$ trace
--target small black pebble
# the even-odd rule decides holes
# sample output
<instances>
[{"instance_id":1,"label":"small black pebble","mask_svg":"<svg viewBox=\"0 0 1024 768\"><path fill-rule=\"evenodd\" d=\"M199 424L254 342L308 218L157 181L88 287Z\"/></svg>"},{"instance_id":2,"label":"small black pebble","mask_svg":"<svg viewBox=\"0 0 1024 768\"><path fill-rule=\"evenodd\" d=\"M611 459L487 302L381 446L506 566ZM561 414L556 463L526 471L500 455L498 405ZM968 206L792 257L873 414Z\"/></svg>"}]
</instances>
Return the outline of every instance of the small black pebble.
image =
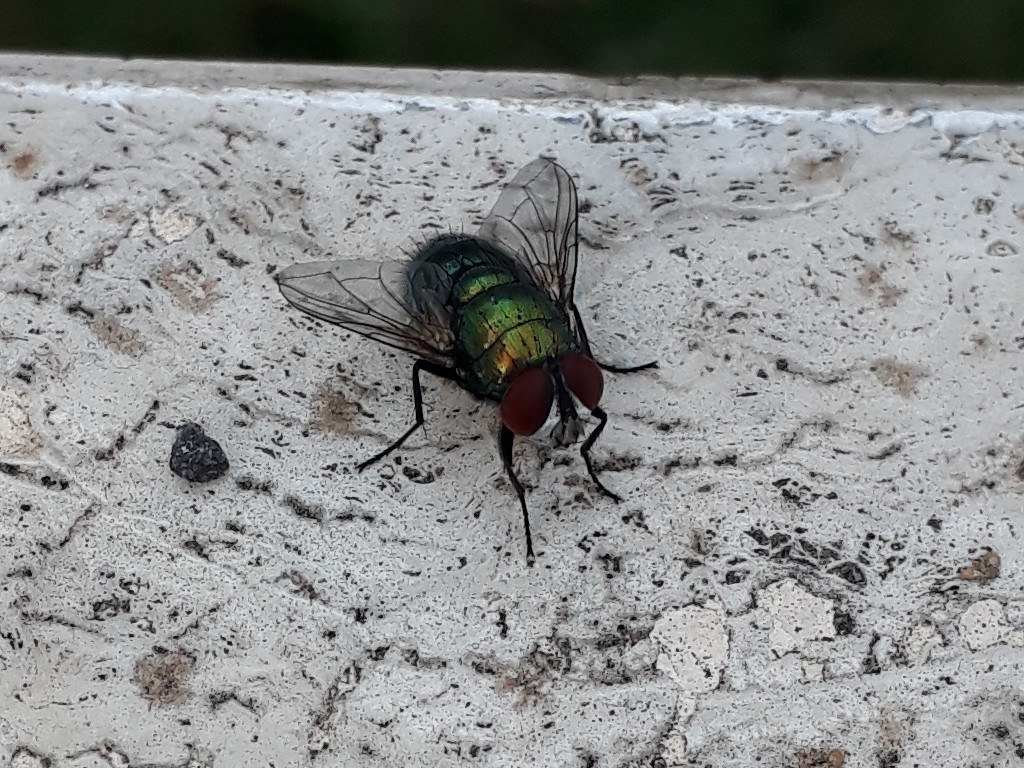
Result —
<instances>
[{"instance_id":1,"label":"small black pebble","mask_svg":"<svg viewBox=\"0 0 1024 768\"><path fill-rule=\"evenodd\" d=\"M207 436L199 425L186 421L178 430L172 447L169 465L172 472L191 482L208 482L223 476L229 468L228 459L217 441Z\"/></svg>"}]
</instances>

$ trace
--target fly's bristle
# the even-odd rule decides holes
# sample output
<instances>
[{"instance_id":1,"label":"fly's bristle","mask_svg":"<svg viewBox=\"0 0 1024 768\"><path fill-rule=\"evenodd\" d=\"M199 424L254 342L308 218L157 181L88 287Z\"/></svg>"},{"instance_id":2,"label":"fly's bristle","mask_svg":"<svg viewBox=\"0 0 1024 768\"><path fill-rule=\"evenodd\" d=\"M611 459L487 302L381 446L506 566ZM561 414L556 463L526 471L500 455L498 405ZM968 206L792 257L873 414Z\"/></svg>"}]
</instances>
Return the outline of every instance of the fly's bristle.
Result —
<instances>
[{"instance_id":1,"label":"fly's bristle","mask_svg":"<svg viewBox=\"0 0 1024 768\"><path fill-rule=\"evenodd\" d=\"M446 227L435 223L429 223L421 226L421 230L432 230L434 234L430 235L424 232L420 235L411 235L408 237L409 243L409 250L405 247L400 247L400 251L408 258L413 259L426 248L439 239L455 235L461 235L466 234L464 229L456 230L450 226Z\"/></svg>"}]
</instances>

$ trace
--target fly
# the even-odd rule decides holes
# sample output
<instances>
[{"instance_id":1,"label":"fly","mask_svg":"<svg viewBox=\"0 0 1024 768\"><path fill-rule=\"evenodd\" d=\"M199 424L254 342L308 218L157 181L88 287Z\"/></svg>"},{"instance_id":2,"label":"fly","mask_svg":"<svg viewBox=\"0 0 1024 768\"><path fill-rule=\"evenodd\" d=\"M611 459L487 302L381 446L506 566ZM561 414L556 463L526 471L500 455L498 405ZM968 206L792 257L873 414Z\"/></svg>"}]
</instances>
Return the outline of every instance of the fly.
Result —
<instances>
[{"instance_id":1,"label":"fly","mask_svg":"<svg viewBox=\"0 0 1024 768\"><path fill-rule=\"evenodd\" d=\"M599 422L582 443L580 452L597 490L617 502L622 500L597 477L590 452L609 419L599 404L603 391L602 369L620 374L655 368L656 362L624 369L594 360L582 319L573 297L578 256L578 209L576 185L567 171L553 160L539 158L521 169L506 186L476 235L446 234L429 241L409 261L380 263L360 260L326 261L289 266L276 276L284 299L306 314L416 356L412 371L415 423L386 448L357 466L360 472L398 449L424 422L420 376L423 371L455 382L475 396L500 403L501 426L499 440L501 460L522 507L528 563L533 564L534 553L525 493L512 465L514 437L535 435L555 408L557 419L551 436L561 445L574 444L584 433L576 403L583 407Z\"/></svg>"}]
</instances>

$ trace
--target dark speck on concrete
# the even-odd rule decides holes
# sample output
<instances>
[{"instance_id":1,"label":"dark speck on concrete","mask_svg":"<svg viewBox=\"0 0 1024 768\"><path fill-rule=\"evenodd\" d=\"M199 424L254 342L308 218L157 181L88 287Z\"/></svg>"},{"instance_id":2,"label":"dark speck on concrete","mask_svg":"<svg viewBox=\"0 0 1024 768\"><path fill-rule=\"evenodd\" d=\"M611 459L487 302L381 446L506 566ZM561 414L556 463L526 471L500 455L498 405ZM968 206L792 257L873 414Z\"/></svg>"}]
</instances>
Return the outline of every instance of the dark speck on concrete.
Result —
<instances>
[{"instance_id":1,"label":"dark speck on concrete","mask_svg":"<svg viewBox=\"0 0 1024 768\"><path fill-rule=\"evenodd\" d=\"M172 472L191 482L208 482L219 478L225 474L229 466L228 460L219 443L205 434L199 425L186 421L178 430L172 447L169 465Z\"/></svg>"}]
</instances>

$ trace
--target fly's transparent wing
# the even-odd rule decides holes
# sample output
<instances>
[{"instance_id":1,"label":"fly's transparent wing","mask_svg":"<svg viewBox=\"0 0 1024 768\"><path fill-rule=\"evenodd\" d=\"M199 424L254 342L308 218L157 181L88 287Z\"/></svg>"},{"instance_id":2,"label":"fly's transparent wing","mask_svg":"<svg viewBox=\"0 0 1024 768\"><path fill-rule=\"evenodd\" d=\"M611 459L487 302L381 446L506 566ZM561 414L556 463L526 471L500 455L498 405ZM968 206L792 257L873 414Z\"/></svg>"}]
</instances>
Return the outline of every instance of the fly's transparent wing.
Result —
<instances>
[{"instance_id":1,"label":"fly's transparent wing","mask_svg":"<svg viewBox=\"0 0 1024 768\"><path fill-rule=\"evenodd\" d=\"M574 287L578 253L577 192L573 179L563 167L550 159L538 158L521 169L505 187L480 229L479 238L499 246L517 261L533 279L537 286L546 291L572 315Z\"/></svg>"},{"instance_id":2,"label":"fly's transparent wing","mask_svg":"<svg viewBox=\"0 0 1024 768\"><path fill-rule=\"evenodd\" d=\"M381 263L362 260L341 260L297 264L280 271L276 277L281 293L288 302L306 314L384 344L449 367L454 366L452 337L447 319L436 315L410 312L404 297L405 264L394 262Z\"/></svg>"}]
</instances>

